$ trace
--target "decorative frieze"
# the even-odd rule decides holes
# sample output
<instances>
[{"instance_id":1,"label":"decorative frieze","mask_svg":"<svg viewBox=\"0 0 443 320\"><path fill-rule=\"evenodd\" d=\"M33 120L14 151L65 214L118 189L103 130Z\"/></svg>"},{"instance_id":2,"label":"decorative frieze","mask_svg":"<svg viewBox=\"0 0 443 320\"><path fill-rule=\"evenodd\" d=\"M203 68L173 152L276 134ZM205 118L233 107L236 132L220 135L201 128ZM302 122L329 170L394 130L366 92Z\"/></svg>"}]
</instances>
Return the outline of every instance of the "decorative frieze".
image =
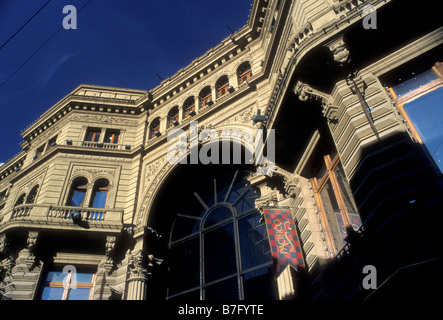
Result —
<instances>
[{"instance_id":1,"label":"decorative frieze","mask_svg":"<svg viewBox=\"0 0 443 320\"><path fill-rule=\"evenodd\" d=\"M72 120L74 121L89 122L95 122L109 124L127 125L131 126L135 126L139 123L137 122L139 121L130 119L125 118L112 116L96 115L81 115L77 114L72 116Z\"/></svg>"}]
</instances>

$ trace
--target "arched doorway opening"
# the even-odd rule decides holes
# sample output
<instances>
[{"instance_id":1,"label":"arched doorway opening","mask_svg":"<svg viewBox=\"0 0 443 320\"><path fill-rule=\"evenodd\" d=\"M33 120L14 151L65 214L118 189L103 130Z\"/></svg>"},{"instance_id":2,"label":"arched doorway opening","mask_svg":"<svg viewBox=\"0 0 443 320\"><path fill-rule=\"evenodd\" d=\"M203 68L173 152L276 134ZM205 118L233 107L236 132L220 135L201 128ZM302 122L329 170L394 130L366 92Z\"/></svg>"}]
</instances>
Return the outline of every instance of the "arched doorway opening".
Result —
<instances>
[{"instance_id":1,"label":"arched doorway opening","mask_svg":"<svg viewBox=\"0 0 443 320\"><path fill-rule=\"evenodd\" d=\"M169 300L232 300L275 299L273 263L264 222L254 204L256 198L260 197L259 191L249 184L248 178L257 171L250 165L189 165L180 165L172 172L159 191L151 209L147 227L161 235L160 239L154 240L154 236L150 237L146 244L149 249L157 257L164 259L162 271L153 282L154 288L150 292L156 292L156 298L165 298Z\"/></svg>"}]
</instances>

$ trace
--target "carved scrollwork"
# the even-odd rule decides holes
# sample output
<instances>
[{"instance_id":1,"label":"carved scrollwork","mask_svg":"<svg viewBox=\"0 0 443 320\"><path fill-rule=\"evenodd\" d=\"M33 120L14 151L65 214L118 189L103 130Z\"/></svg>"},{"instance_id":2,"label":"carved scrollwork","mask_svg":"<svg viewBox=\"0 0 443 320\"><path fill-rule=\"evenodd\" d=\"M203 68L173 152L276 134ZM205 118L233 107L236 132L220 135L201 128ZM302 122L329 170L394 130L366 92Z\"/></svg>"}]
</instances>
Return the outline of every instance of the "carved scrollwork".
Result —
<instances>
[{"instance_id":1,"label":"carved scrollwork","mask_svg":"<svg viewBox=\"0 0 443 320\"><path fill-rule=\"evenodd\" d=\"M151 254L147 254L145 250L138 250L134 252L128 250L128 263L130 275L130 280L139 280L146 281L150 279L150 277L154 271L164 260L156 258Z\"/></svg>"},{"instance_id":2,"label":"carved scrollwork","mask_svg":"<svg viewBox=\"0 0 443 320\"><path fill-rule=\"evenodd\" d=\"M298 96L301 101L315 100L320 101L323 106L329 105L331 100L331 99L330 95L315 89L311 87L307 84L300 81L298 81L294 87L293 92Z\"/></svg>"}]
</instances>

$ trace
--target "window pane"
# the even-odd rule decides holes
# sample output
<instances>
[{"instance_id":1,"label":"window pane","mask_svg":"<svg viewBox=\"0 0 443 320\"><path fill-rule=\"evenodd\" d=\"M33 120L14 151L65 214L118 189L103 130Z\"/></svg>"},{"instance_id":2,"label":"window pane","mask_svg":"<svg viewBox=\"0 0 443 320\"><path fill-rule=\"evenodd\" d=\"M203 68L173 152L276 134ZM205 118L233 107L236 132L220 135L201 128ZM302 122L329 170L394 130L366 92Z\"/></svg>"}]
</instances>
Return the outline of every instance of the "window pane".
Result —
<instances>
[{"instance_id":1,"label":"window pane","mask_svg":"<svg viewBox=\"0 0 443 320\"><path fill-rule=\"evenodd\" d=\"M66 300L89 300L91 289L81 288L78 288L74 289L70 289L69 292L68 299Z\"/></svg>"},{"instance_id":2,"label":"window pane","mask_svg":"<svg viewBox=\"0 0 443 320\"><path fill-rule=\"evenodd\" d=\"M266 299L275 299L276 296L273 278L272 266L269 267L261 268L245 274L243 277L244 295L245 300Z\"/></svg>"},{"instance_id":3,"label":"window pane","mask_svg":"<svg viewBox=\"0 0 443 320\"><path fill-rule=\"evenodd\" d=\"M331 181L330 182L329 178L321 190L320 193L323 205L326 212L338 212L340 211L338 203L335 196Z\"/></svg>"},{"instance_id":4,"label":"window pane","mask_svg":"<svg viewBox=\"0 0 443 320\"><path fill-rule=\"evenodd\" d=\"M86 190L73 190L73 193L71 199L69 203L70 206L80 206L82 203L86 193Z\"/></svg>"},{"instance_id":5,"label":"window pane","mask_svg":"<svg viewBox=\"0 0 443 320\"><path fill-rule=\"evenodd\" d=\"M234 277L227 280L222 281L207 287L205 290L205 300L239 300L238 291L237 277Z\"/></svg>"},{"instance_id":6,"label":"window pane","mask_svg":"<svg viewBox=\"0 0 443 320\"><path fill-rule=\"evenodd\" d=\"M438 79L438 75L431 69L427 71L426 71L415 77L406 81L394 87L393 89L397 97L400 97L416 89L417 89L423 85L432 81Z\"/></svg>"},{"instance_id":7,"label":"window pane","mask_svg":"<svg viewBox=\"0 0 443 320\"><path fill-rule=\"evenodd\" d=\"M204 227L207 228L219 222L232 218L232 212L228 207L224 206L221 206L216 208L211 212L210 212L205 221Z\"/></svg>"},{"instance_id":8,"label":"window pane","mask_svg":"<svg viewBox=\"0 0 443 320\"><path fill-rule=\"evenodd\" d=\"M248 269L264 263L272 261L272 257L270 252L269 241L268 241L264 223L259 223L260 218L257 213L239 219L238 223L240 243L241 260L242 270Z\"/></svg>"},{"instance_id":9,"label":"window pane","mask_svg":"<svg viewBox=\"0 0 443 320\"><path fill-rule=\"evenodd\" d=\"M343 169L340 163L336 166L336 167L334 171L340 188L341 194L342 197L346 207L348 213L358 213L357 208L353 198L352 193Z\"/></svg>"},{"instance_id":10,"label":"window pane","mask_svg":"<svg viewBox=\"0 0 443 320\"><path fill-rule=\"evenodd\" d=\"M64 289L65 288L51 287L44 287L42 291L41 300L62 300Z\"/></svg>"},{"instance_id":11,"label":"window pane","mask_svg":"<svg viewBox=\"0 0 443 320\"><path fill-rule=\"evenodd\" d=\"M91 273L76 273L76 281L79 283L92 283L93 278L93 274Z\"/></svg>"},{"instance_id":12,"label":"window pane","mask_svg":"<svg viewBox=\"0 0 443 320\"><path fill-rule=\"evenodd\" d=\"M105 192L95 191L93 195L92 207L95 208L105 208L108 194L108 192Z\"/></svg>"},{"instance_id":13,"label":"window pane","mask_svg":"<svg viewBox=\"0 0 443 320\"><path fill-rule=\"evenodd\" d=\"M328 179L324 186L320 192L321 198L325 213L335 245L339 251L344 244L343 239L346 236L343 219L333 190L331 181Z\"/></svg>"},{"instance_id":14,"label":"window pane","mask_svg":"<svg viewBox=\"0 0 443 320\"><path fill-rule=\"evenodd\" d=\"M204 264L205 282L207 283L229 275L237 271L236 264L235 245L233 231L233 223L228 223L228 224L221 226L204 234Z\"/></svg>"},{"instance_id":15,"label":"window pane","mask_svg":"<svg viewBox=\"0 0 443 320\"><path fill-rule=\"evenodd\" d=\"M415 100L404 105L404 109L407 113L428 151L430 155L433 159L441 172L443 173L443 88L440 88Z\"/></svg>"},{"instance_id":16,"label":"window pane","mask_svg":"<svg viewBox=\"0 0 443 320\"><path fill-rule=\"evenodd\" d=\"M182 243L174 245L171 249L170 262L169 291L169 295L171 295L198 286L200 283L200 262L199 239L200 238L196 237Z\"/></svg>"},{"instance_id":17,"label":"window pane","mask_svg":"<svg viewBox=\"0 0 443 320\"><path fill-rule=\"evenodd\" d=\"M65 271L65 273L61 272L49 271L46 278L46 281L51 282L63 282L65 277L68 275Z\"/></svg>"}]
</instances>

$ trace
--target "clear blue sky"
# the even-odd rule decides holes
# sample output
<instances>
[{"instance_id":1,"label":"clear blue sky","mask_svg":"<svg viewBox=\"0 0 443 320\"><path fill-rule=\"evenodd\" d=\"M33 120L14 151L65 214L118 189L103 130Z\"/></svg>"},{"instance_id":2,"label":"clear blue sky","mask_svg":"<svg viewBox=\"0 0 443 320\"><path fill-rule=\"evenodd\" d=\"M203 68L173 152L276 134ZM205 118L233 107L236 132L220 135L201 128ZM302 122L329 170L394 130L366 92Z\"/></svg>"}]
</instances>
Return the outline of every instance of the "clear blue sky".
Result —
<instances>
[{"instance_id":1,"label":"clear blue sky","mask_svg":"<svg viewBox=\"0 0 443 320\"><path fill-rule=\"evenodd\" d=\"M149 90L161 83L156 73L166 79L230 35L227 25L235 32L247 23L252 0L226 0L222 1L182 0L52 0L18 33L10 39L48 0L0 0L0 47L0 96L0 163L5 162L21 151L20 144L22 140L20 133L48 109L81 84L89 84L136 89ZM74 5L77 9L77 29L65 30L62 26L63 18L67 15L62 12L65 5Z\"/></svg>"}]
</instances>

